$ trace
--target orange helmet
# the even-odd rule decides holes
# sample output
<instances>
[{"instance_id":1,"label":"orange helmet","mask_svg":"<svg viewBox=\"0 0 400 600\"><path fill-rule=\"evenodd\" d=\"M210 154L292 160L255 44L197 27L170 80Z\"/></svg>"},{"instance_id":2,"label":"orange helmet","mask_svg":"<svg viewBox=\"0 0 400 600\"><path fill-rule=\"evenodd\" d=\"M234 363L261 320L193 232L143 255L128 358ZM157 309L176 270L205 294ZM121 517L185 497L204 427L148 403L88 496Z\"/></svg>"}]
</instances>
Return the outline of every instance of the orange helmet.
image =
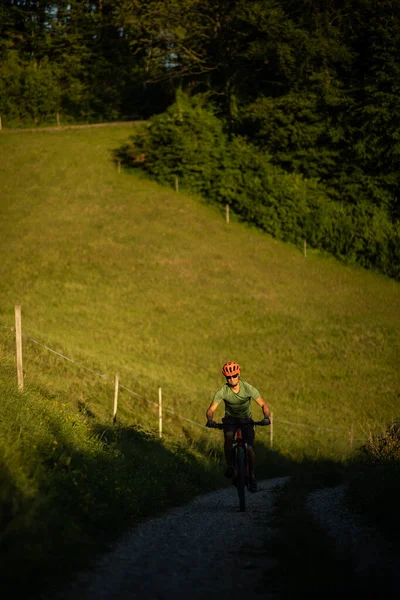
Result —
<instances>
[{"instance_id":1,"label":"orange helmet","mask_svg":"<svg viewBox=\"0 0 400 600\"><path fill-rule=\"evenodd\" d=\"M222 372L225 377L240 374L240 367L238 363L234 362L230 361L232 362L228 362L222 367Z\"/></svg>"}]
</instances>

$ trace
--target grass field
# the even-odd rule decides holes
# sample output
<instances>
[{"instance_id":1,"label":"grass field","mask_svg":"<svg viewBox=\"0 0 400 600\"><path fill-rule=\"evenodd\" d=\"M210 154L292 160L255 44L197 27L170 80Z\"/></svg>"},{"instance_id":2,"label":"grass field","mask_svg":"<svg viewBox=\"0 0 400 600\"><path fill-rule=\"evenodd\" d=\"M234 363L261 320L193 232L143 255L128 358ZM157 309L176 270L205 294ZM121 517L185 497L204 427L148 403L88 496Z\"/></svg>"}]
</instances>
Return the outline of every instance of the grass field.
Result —
<instances>
[{"instance_id":1,"label":"grass field","mask_svg":"<svg viewBox=\"0 0 400 600\"><path fill-rule=\"evenodd\" d=\"M341 462L350 455L349 430L354 427L354 447L398 416L399 373L400 285L382 276L341 265L332 258L309 249L305 259L301 248L279 242L231 217L228 225L222 213L202 200L165 188L133 172L117 170L112 154L134 131L133 126L0 134L0 440L0 467L4 476L0 494L0 555L7 557L12 591L23 573L41 589L49 570L67 577L65 562L73 569L101 549L106 539L141 519L185 501L196 494L221 485L221 435L190 423L205 424L205 411L223 379L220 370L226 360L236 360L242 365L242 377L257 387L274 414L274 450L270 451L268 429L257 435L258 475L276 476L290 472L296 463L312 471L316 461L338 481L342 475ZM14 304L22 305L22 319L25 390L19 395L16 384ZM123 387L119 392L118 427L112 427L114 375L118 372ZM163 392L164 440L158 441L158 387ZM296 571L297 557L286 555L287 566ZM301 494L313 487L302 476ZM319 559L317 549L310 560L314 566ZM288 533L295 544L299 529Z\"/></svg>"},{"instance_id":2,"label":"grass field","mask_svg":"<svg viewBox=\"0 0 400 600\"><path fill-rule=\"evenodd\" d=\"M162 386L164 405L201 424L214 391L223 383L219 369L225 360L237 360L242 366L242 377L255 385L271 407L275 417L274 441L281 450L327 453L346 450L351 424L356 438L363 438L370 426L386 424L397 412L399 375L398 364L400 317L400 286L395 282L359 269L351 269L309 250L306 260L300 248L280 243L262 233L232 220L228 226L217 209L128 172L119 172L112 160L112 151L131 135L133 127L121 127L12 134L0 136L1 202L0 324L13 325L15 303L22 303L23 333L112 378L117 371L124 386L157 403L158 387ZM25 376L61 388L74 384L73 399L88 402L95 413L104 417L111 408L96 401L98 382L75 367L63 365L60 378L57 369L47 370L48 354L37 348L25 348ZM149 408L131 396L120 396L121 418L147 420ZM344 431L318 433L314 426ZM291 426L278 420L304 424L312 427ZM63 381L63 371L68 371L68 381Z\"/></svg>"}]
</instances>

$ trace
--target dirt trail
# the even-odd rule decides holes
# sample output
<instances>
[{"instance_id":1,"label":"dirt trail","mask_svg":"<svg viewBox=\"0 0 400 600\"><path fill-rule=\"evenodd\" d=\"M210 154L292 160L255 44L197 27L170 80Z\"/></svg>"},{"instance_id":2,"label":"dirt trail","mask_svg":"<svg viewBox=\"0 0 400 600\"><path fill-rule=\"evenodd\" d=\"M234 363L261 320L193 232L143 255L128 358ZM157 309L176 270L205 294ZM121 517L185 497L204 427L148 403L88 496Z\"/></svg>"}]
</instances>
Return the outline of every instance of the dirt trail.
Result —
<instances>
[{"instance_id":1,"label":"dirt trail","mask_svg":"<svg viewBox=\"0 0 400 600\"><path fill-rule=\"evenodd\" d=\"M239 512L237 494L234 488L223 489L197 498L189 504L178 508L161 517L149 520L141 524L123 538L109 554L103 557L92 571L81 575L62 593L56 596L59 600L120 599L144 598L148 600L198 600L206 598L212 600L226 596L233 600L245 599L252 600L274 598L265 588L265 573L273 564L266 554L266 543L275 536L274 523L274 497L277 490L286 482L286 477L259 482L259 493L247 495L248 505L245 513Z\"/></svg>"}]
</instances>

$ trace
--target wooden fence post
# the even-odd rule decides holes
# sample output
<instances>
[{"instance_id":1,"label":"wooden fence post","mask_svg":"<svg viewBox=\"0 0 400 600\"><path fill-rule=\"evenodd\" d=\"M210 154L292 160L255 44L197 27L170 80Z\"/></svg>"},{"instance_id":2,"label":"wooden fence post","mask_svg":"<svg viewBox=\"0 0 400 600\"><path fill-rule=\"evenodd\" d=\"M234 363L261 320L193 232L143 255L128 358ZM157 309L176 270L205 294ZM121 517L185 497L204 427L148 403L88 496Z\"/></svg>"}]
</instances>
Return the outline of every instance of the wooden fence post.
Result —
<instances>
[{"instance_id":1,"label":"wooden fence post","mask_svg":"<svg viewBox=\"0 0 400 600\"><path fill-rule=\"evenodd\" d=\"M307 257L307 243L305 238L304 241L303 245L304 253L304 257Z\"/></svg>"},{"instance_id":2,"label":"wooden fence post","mask_svg":"<svg viewBox=\"0 0 400 600\"><path fill-rule=\"evenodd\" d=\"M354 426L352 423L351 428L349 434L350 446L351 450L353 448L354 432Z\"/></svg>"},{"instance_id":3,"label":"wooden fence post","mask_svg":"<svg viewBox=\"0 0 400 600\"><path fill-rule=\"evenodd\" d=\"M162 438L162 389L160 386L158 390L159 394L159 437Z\"/></svg>"},{"instance_id":4,"label":"wooden fence post","mask_svg":"<svg viewBox=\"0 0 400 600\"><path fill-rule=\"evenodd\" d=\"M21 315L21 305L15 305L15 319L16 341L17 369L18 388L21 392L24 386L23 375L22 347L22 329L21 324L22 320Z\"/></svg>"},{"instance_id":5,"label":"wooden fence post","mask_svg":"<svg viewBox=\"0 0 400 600\"><path fill-rule=\"evenodd\" d=\"M273 445L273 414L271 411L270 420L270 446L272 449Z\"/></svg>"},{"instance_id":6,"label":"wooden fence post","mask_svg":"<svg viewBox=\"0 0 400 600\"><path fill-rule=\"evenodd\" d=\"M56 113L57 122L57 126L60 127L60 119L59 112Z\"/></svg>"},{"instance_id":7,"label":"wooden fence post","mask_svg":"<svg viewBox=\"0 0 400 600\"><path fill-rule=\"evenodd\" d=\"M119 382L119 376L118 372L115 376L115 385L114 402L113 421L114 425L116 423L117 417L117 408L118 402Z\"/></svg>"},{"instance_id":8,"label":"wooden fence post","mask_svg":"<svg viewBox=\"0 0 400 600\"><path fill-rule=\"evenodd\" d=\"M0 115L0 130L2 130L2 119Z\"/></svg>"},{"instance_id":9,"label":"wooden fence post","mask_svg":"<svg viewBox=\"0 0 400 600\"><path fill-rule=\"evenodd\" d=\"M175 176L175 189L178 194L179 192L179 180L178 176Z\"/></svg>"},{"instance_id":10,"label":"wooden fence post","mask_svg":"<svg viewBox=\"0 0 400 600\"><path fill-rule=\"evenodd\" d=\"M226 223L230 224L229 223L230 218L229 213L229 204L226 204Z\"/></svg>"},{"instance_id":11,"label":"wooden fence post","mask_svg":"<svg viewBox=\"0 0 400 600\"><path fill-rule=\"evenodd\" d=\"M121 161L118 161L118 173L122 172L121 171Z\"/></svg>"}]
</instances>

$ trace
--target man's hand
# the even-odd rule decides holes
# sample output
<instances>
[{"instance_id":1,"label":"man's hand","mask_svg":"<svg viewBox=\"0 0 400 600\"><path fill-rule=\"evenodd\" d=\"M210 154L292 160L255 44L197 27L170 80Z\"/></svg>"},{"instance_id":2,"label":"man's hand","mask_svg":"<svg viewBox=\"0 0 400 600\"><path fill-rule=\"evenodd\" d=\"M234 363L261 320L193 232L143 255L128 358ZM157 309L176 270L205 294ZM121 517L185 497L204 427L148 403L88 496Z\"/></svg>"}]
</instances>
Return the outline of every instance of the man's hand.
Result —
<instances>
[{"instance_id":1,"label":"man's hand","mask_svg":"<svg viewBox=\"0 0 400 600\"><path fill-rule=\"evenodd\" d=\"M261 422L262 424L266 426L270 425L270 421L271 422L269 418L268 417L264 417L264 418Z\"/></svg>"},{"instance_id":2,"label":"man's hand","mask_svg":"<svg viewBox=\"0 0 400 600\"><path fill-rule=\"evenodd\" d=\"M206 427L213 428L217 428L217 423L213 420L209 419L206 424Z\"/></svg>"}]
</instances>

